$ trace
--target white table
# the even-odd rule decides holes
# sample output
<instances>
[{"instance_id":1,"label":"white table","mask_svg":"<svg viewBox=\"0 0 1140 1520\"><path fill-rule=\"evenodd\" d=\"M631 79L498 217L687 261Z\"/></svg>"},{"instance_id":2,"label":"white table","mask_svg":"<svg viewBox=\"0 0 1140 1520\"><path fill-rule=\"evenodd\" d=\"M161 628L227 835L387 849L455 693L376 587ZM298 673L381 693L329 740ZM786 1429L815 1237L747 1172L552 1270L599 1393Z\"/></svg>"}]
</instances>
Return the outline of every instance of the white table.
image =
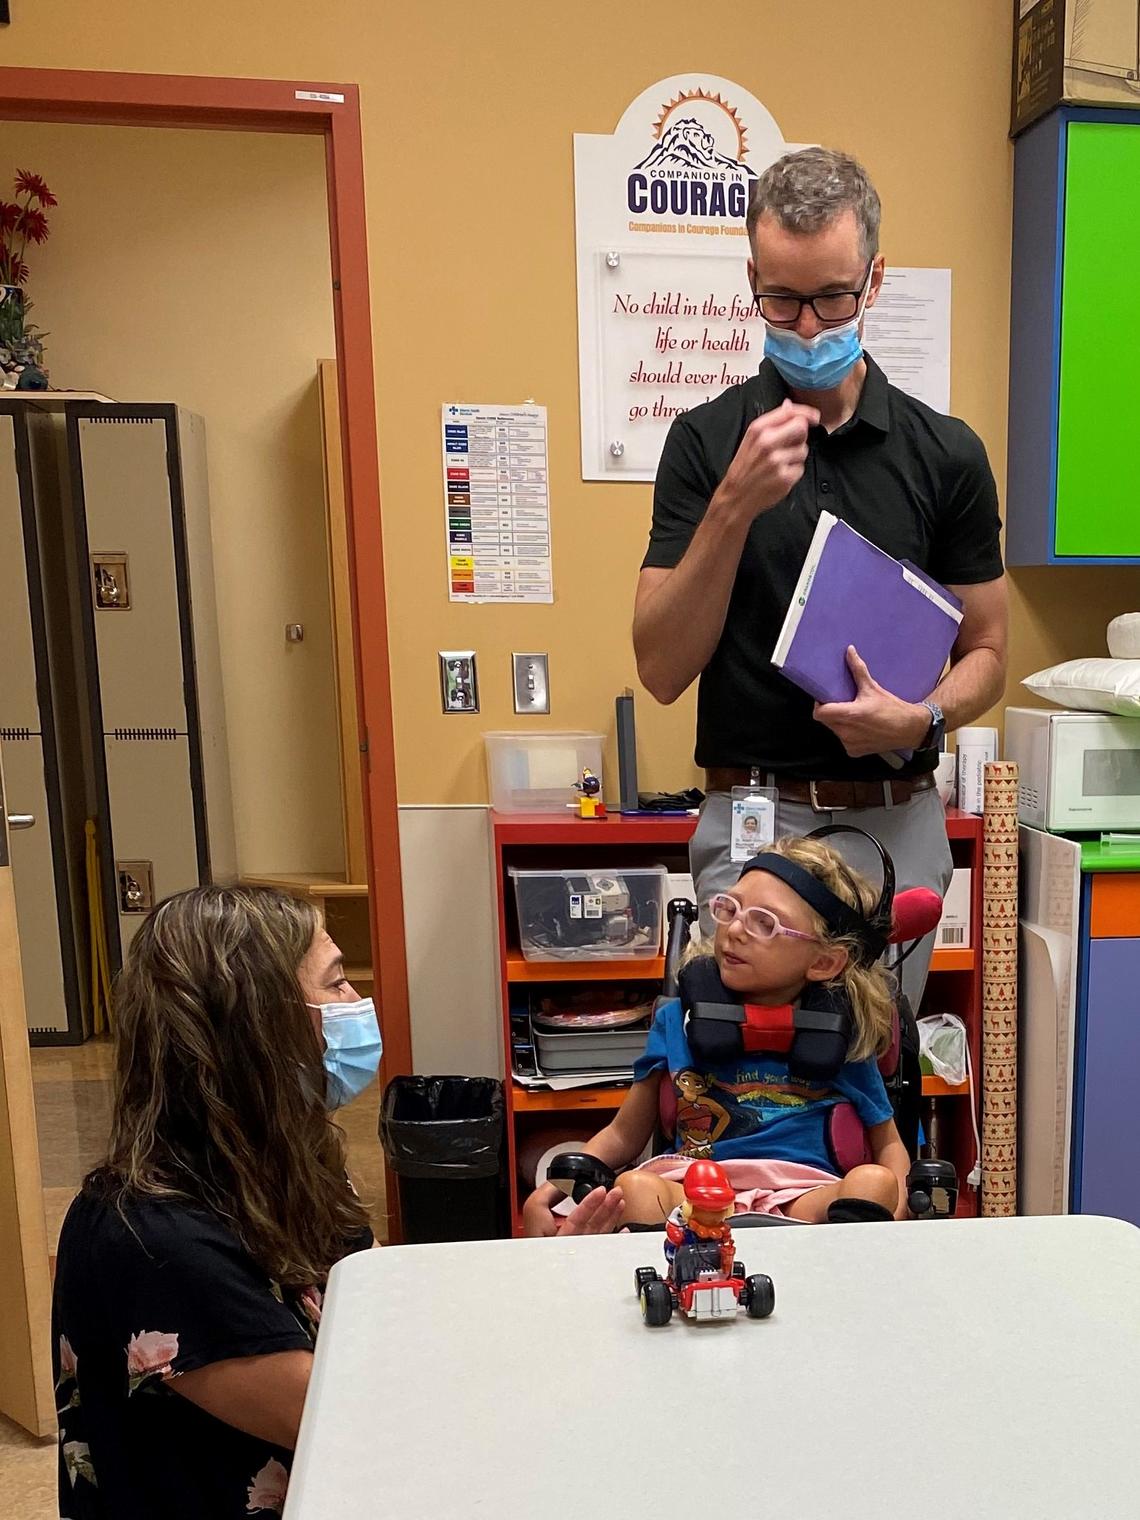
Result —
<instances>
[{"instance_id":1,"label":"white table","mask_svg":"<svg viewBox=\"0 0 1140 1520\"><path fill-rule=\"evenodd\" d=\"M749 1268L773 1276L778 1304L771 1320L695 1326L676 1314L666 1328L644 1327L632 1286L634 1266L661 1262L660 1234L408 1247L361 1253L336 1266L330 1284L284 1520L469 1520L652 1520L786 1516L793 1520L1092 1520L1137 1520L1140 1483L1135 1462L1140 1401L1140 1231L1119 1221L1079 1217L739 1230L736 1247Z\"/></svg>"}]
</instances>

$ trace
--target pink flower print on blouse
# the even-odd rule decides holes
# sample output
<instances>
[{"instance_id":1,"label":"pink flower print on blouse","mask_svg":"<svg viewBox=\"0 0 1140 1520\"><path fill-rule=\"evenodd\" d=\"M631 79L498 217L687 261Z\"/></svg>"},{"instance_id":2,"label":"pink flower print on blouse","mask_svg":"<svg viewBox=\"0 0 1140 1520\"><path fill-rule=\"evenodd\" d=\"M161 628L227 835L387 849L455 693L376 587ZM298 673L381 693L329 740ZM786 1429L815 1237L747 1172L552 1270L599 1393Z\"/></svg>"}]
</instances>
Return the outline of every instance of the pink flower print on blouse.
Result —
<instances>
[{"instance_id":1,"label":"pink flower print on blouse","mask_svg":"<svg viewBox=\"0 0 1140 1520\"><path fill-rule=\"evenodd\" d=\"M60 1384L75 1377L77 1373L77 1357L66 1336L61 1335L59 1339L59 1363L60 1371L59 1380Z\"/></svg>"},{"instance_id":2,"label":"pink flower print on blouse","mask_svg":"<svg viewBox=\"0 0 1140 1520\"><path fill-rule=\"evenodd\" d=\"M280 1514L284 1505L288 1483L288 1473L284 1466L274 1458L270 1458L253 1479L248 1488L247 1514L263 1510L271 1510Z\"/></svg>"},{"instance_id":3,"label":"pink flower print on blouse","mask_svg":"<svg viewBox=\"0 0 1140 1520\"><path fill-rule=\"evenodd\" d=\"M91 1463L89 1446L84 1442L72 1441L63 1443L62 1450L65 1467L74 1490L78 1481L81 1477L94 1486L98 1486L96 1476Z\"/></svg>"},{"instance_id":4,"label":"pink flower print on blouse","mask_svg":"<svg viewBox=\"0 0 1140 1520\"><path fill-rule=\"evenodd\" d=\"M126 1351L129 1380L129 1393L133 1394L144 1381L155 1376L166 1378L173 1376L172 1362L179 1352L179 1339L177 1333L163 1332L148 1332L144 1330L132 1336Z\"/></svg>"},{"instance_id":5,"label":"pink flower print on blouse","mask_svg":"<svg viewBox=\"0 0 1140 1520\"><path fill-rule=\"evenodd\" d=\"M61 1391L70 1383L75 1384L66 1403L60 1408L57 1403L57 1413L62 1414L65 1410L78 1405L80 1401L77 1379L77 1357L66 1336L61 1335L59 1339L59 1374L55 1387L57 1392Z\"/></svg>"}]
</instances>

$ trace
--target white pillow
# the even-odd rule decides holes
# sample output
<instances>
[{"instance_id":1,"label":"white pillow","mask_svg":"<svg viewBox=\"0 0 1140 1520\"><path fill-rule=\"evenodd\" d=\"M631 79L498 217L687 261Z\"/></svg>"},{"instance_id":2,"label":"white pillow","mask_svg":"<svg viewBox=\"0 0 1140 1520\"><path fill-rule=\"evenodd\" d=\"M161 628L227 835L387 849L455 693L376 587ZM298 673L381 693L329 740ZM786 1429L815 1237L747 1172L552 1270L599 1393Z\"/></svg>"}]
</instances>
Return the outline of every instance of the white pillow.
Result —
<instances>
[{"instance_id":1,"label":"white pillow","mask_svg":"<svg viewBox=\"0 0 1140 1520\"><path fill-rule=\"evenodd\" d=\"M1140 659L1085 658L1066 661L1028 676L1020 683L1036 695L1069 708L1140 718Z\"/></svg>"},{"instance_id":2,"label":"white pillow","mask_svg":"<svg viewBox=\"0 0 1140 1520\"><path fill-rule=\"evenodd\" d=\"M1117 659L1140 659L1140 611L1123 614L1113 619L1107 627L1107 644L1109 655Z\"/></svg>"}]
</instances>

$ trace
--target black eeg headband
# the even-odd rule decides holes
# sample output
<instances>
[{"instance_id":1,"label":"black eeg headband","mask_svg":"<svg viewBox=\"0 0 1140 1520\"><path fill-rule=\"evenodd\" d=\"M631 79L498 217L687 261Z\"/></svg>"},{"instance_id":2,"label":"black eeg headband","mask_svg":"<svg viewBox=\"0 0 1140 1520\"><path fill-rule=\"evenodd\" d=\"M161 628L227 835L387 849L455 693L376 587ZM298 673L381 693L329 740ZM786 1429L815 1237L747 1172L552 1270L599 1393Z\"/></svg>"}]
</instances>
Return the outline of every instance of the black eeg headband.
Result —
<instances>
[{"instance_id":1,"label":"black eeg headband","mask_svg":"<svg viewBox=\"0 0 1140 1520\"><path fill-rule=\"evenodd\" d=\"M868 832L850 825L827 825L804 837L820 839L839 833L857 834L869 840L879 855L883 869L883 884L878 903L867 918L836 895L808 870L788 858L773 851L762 852L747 862L739 873L741 878L750 871L761 870L782 880L819 915L832 933L856 938L865 950L868 962L872 962L881 956L889 940L895 884L893 861L880 842Z\"/></svg>"}]
</instances>

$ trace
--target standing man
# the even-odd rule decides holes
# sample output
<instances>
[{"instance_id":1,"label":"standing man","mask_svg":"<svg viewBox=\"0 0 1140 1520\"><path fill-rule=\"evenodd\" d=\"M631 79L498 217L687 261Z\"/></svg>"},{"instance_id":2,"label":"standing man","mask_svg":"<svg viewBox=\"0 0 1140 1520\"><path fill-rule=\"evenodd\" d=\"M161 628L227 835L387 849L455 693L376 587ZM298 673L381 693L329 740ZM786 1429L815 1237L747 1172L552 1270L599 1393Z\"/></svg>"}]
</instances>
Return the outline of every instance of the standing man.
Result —
<instances>
[{"instance_id":1,"label":"standing man","mask_svg":"<svg viewBox=\"0 0 1140 1520\"><path fill-rule=\"evenodd\" d=\"M932 777L942 734L974 720L998 700L1004 685L1008 615L995 485L981 440L959 419L943 416L890 384L860 343L864 316L881 289L885 263L879 251L880 200L861 165L844 153L815 147L782 157L759 178L748 213L748 277L765 330L764 359L755 378L676 418L666 440L656 479L651 534L637 589L633 633L640 680L659 701L671 704L698 678L696 761L705 768L707 799L689 851L699 902L734 883L741 867L729 857L732 788L774 786L776 834L802 834L830 822L853 824L876 836L894 858L899 889L925 884L944 894L952 871L943 810ZM821 511L834 513L894 557L908 559L955 592L965 609L949 669L925 702L905 702L880 687L854 649L847 653L857 692L850 703L816 704L771 664L771 656ZM917 1008L929 965L933 935L905 962L905 989ZM870 864L850 835L834 842L861 865ZM914 757L897 770L881 756L911 749Z\"/></svg>"}]
</instances>

